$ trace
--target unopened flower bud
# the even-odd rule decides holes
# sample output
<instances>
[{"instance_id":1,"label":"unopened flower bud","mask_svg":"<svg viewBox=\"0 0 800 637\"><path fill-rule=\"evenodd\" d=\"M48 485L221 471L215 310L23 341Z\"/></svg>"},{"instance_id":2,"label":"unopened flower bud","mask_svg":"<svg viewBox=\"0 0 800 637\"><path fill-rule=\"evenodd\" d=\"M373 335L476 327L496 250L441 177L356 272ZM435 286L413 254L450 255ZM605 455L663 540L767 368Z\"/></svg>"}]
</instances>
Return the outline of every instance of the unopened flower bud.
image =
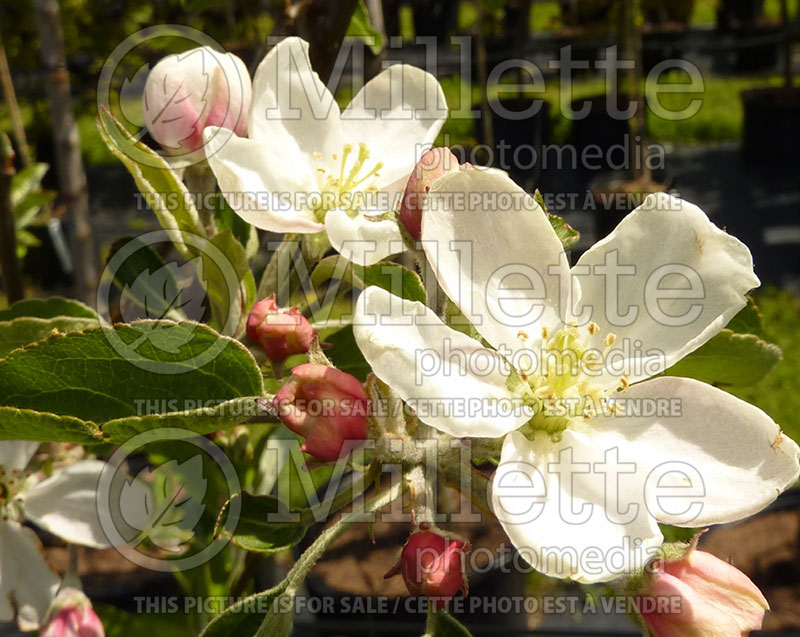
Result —
<instances>
[{"instance_id":1,"label":"unopened flower bud","mask_svg":"<svg viewBox=\"0 0 800 637\"><path fill-rule=\"evenodd\" d=\"M402 222L414 240L420 239L422 213L426 196L432 185L437 179L446 174L460 170L458 159L447 147L436 147L424 153L415 167L407 183L404 193L399 215Z\"/></svg>"},{"instance_id":2,"label":"unopened flower bud","mask_svg":"<svg viewBox=\"0 0 800 637\"><path fill-rule=\"evenodd\" d=\"M309 350L315 331L307 319L296 308L278 309L273 296L256 303L248 316L246 331L248 338L252 341L259 344L265 354L272 362L280 363L286 360L291 355L304 353Z\"/></svg>"},{"instance_id":3,"label":"unopened flower bud","mask_svg":"<svg viewBox=\"0 0 800 637\"><path fill-rule=\"evenodd\" d=\"M437 610L442 608L460 589L466 595L468 588L465 572L465 555L470 549L469 543L462 540L447 537L430 529L429 524L421 524L419 531L412 533L402 550L398 563L383 578L388 578L401 573L408 591L413 595L424 595L430 598Z\"/></svg>"},{"instance_id":4,"label":"unopened flower bud","mask_svg":"<svg viewBox=\"0 0 800 637\"><path fill-rule=\"evenodd\" d=\"M40 637L104 637L105 633L102 623L94 611L88 598L78 588L68 587L59 591L51 606L47 620L40 632Z\"/></svg>"},{"instance_id":5,"label":"unopened flower bud","mask_svg":"<svg viewBox=\"0 0 800 637\"><path fill-rule=\"evenodd\" d=\"M352 444L367 438L368 397L360 381L353 376L327 365L309 363L294 367L290 380L279 390L274 399L274 405L279 417L291 430L305 438L301 449L319 460L326 462L334 461L351 450Z\"/></svg>"},{"instance_id":6,"label":"unopened flower bud","mask_svg":"<svg viewBox=\"0 0 800 637\"><path fill-rule=\"evenodd\" d=\"M143 95L143 112L145 124L152 137L170 154L183 155L199 151L203 144L203 129L209 125L233 130L238 136L246 136L252 86L246 66L239 57L205 46L162 58L148 74Z\"/></svg>"},{"instance_id":7,"label":"unopened flower bud","mask_svg":"<svg viewBox=\"0 0 800 637\"><path fill-rule=\"evenodd\" d=\"M694 543L683 555L674 559L659 558L651 562L644 576L644 594L639 597L639 610L646 625L656 637L699 637L713 634L722 637L741 637L761 628L765 612L770 607L762 593L748 577L730 564L706 552L695 550Z\"/></svg>"}]
</instances>

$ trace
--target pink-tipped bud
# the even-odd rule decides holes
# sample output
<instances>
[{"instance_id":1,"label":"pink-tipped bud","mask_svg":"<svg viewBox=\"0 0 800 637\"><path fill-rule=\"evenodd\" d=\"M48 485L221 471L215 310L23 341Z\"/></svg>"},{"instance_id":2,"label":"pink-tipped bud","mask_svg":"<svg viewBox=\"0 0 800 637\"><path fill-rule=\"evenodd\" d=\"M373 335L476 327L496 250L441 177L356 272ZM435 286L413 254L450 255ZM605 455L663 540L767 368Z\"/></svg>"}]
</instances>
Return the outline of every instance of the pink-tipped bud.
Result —
<instances>
[{"instance_id":1,"label":"pink-tipped bud","mask_svg":"<svg viewBox=\"0 0 800 637\"><path fill-rule=\"evenodd\" d=\"M277 307L273 296L255 303L248 317L246 331L248 338L255 343L259 344L265 354L272 362L280 363L286 360L291 355L304 353L309 350L315 331L307 319L301 314L296 307L283 309Z\"/></svg>"},{"instance_id":2,"label":"pink-tipped bud","mask_svg":"<svg viewBox=\"0 0 800 637\"><path fill-rule=\"evenodd\" d=\"M770 608L762 593L748 577L730 564L706 552L695 550L693 546L679 559L657 559L650 563L644 582L645 593L639 597L639 606L643 620L656 637L699 637L713 634L722 637L741 637L761 628L765 612Z\"/></svg>"},{"instance_id":3,"label":"pink-tipped bud","mask_svg":"<svg viewBox=\"0 0 800 637\"><path fill-rule=\"evenodd\" d=\"M426 196L434 182L443 175L460 170L458 159L447 147L436 147L424 153L415 167L407 183L404 193L399 215L402 222L414 240L420 240L422 213Z\"/></svg>"},{"instance_id":4,"label":"pink-tipped bud","mask_svg":"<svg viewBox=\"0 0 800 637\"><path fill-rule=\"evenodd\" d=\"M368 397L361 382L353 376L327 365L310 363L296 366L292 371L292 378L277 392L273 403L279 417L291 430L305 438L301 449L323 462L335 461L367 437Z\"/></svg>"},{"instance_id":5,"label":"pink-tipped bud","mask_svg":"<svg viewBox=\"0 0 800 637\"><path fill-rule=\"evenodd\" d=\"M145 124L152 137L169 153L175 155L195 154L202 158L203 130L208 126L216 126L234 131L238 136L246 136L248 112L250 107L252 87L247 68L241 59L233 54L220 52L206 46L162 58L148 74L143 95L143 112Z\"/></svg>"},{"instance_id":6,"label":"pink-tipped bud","mask_svg":"<svg viewBox=\"0 0 800 637\"><path fill-rule=\"evenodd\" d=\"M465 596L468 589L465 571L465 554L470 551L469 543L461 540L450 538L430 529L428 524L422 523L419 531L412 533L403 548L398 562L383 578L388 578L401 573L409 593L413 595L424 595L431 599L436 609L441 609L460 589Z\"/></svg>"},{"instance_id":7,"label":"pink-tipped bud","mask_svg":"<svg viewBox=\"0 0 800 637\"><path fill-rule=\"evenodd\" d=\"M77 588L68 587L61 590L52 603L47 620L40 632L40 637L106 637L102 623L94 611L88 598Z\"/></svg>"}]
</instances>

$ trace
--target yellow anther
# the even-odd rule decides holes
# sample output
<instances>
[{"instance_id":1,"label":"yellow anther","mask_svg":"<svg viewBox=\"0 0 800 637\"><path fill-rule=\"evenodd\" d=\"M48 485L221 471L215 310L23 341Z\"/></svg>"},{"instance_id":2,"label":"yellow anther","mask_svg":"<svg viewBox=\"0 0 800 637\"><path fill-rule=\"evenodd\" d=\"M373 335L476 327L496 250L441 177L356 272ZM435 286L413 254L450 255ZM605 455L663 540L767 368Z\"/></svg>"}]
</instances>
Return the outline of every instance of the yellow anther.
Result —
<instances>
[{"instance_id":1,"label":"yellow anther","mask_svg":"<svg viewBox=\"0 0 800 637\"><path fill-rule=\"evenodd\" d=\"M549 333L550 335L549 329L546 325L541 328L541 335L543 340L545 340L549 338Z\"/></svg>"},{"instance_id":2,"label":"yellow anther","mask_svg":"<svg viewBox=\"0 0 800 637\"><path fill-rule=\"evenodd\" d=\"M517 335L517 338L521 340L525 341L529 339L529 335L524 331L520 330Z\"/></svg>"},{"instance_id":3,"label":"yellow anther","mask_svg":"<svg viewBox=\"0 0 800 637\"><path fill-rule=\"evenodd\" d=\"M599 330L600 329L597 323L591 321L588 325L588 331L590 335L594 336Z\"/></svg>"},{"instance_id":4,"label":"yellow anther","mask_svg":"<svg viewBox=\"0 0 800 637\"><path fill-rule=\"evenodd\" d=\"M606 347L611 347L614 343L616 340L616 336L614 333L610 333L604 338L604 343Z\"/></svg>"}]
</instances>

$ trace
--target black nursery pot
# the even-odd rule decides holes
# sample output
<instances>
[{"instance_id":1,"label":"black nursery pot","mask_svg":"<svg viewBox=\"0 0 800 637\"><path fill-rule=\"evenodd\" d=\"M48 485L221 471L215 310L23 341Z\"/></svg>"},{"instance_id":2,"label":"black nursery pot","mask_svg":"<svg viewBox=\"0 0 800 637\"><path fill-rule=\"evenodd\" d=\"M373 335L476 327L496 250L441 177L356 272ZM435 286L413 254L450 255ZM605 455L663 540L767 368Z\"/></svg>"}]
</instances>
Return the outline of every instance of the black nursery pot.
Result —
<instances>
[{"instance_id":1,"label":"black nursery pot","mask_svg":"<svg viewBox=\"0 0 800 637\"><path fill-rule=\"evenodd\" d=\"M611 96L604 94L581 99L572 100L571 105L573 111L580 111L587 102L590 108L586 116L572 121L572 141L578 152L588 147L598 147L605 156L613 146L625 145L629 141L630 131L629 121L625 118L618 118L609 110L609 102L613 105L615 99L617 108L621 111L626 110L630 104L629 96L622 94ZM645 108L643 103L639 108Z\"/></svg>"},{"instance_id":2,"label":"black nursery pot","mask_svg":"<svg viewBox=\"0 0 800 637\"><path fill-rule=\"evenodd\" d=\"M505 96L490 101L491 118L495 144L493 165L507 171L512 178L521 186L530 190L538 180L541 172L543 147L548 143L550 135L550 104L538 98L519 96ZM529 115L525 114L530 111L535 113Z\"/></svg>"},{"instance_id":3,"label":"black nursery pot","mask_svg":"<svg viewBox=\"0 0 800 637\"><path fill-rule=\"evenodd\" d=\"M744 112L743 149L746 162L757 165L769 165L771 169L782 165L789 169L796 169L797 161L797 149L800 142L800 88L771 87L746 91L742 93Z\"/></svg>"}]
</instances>

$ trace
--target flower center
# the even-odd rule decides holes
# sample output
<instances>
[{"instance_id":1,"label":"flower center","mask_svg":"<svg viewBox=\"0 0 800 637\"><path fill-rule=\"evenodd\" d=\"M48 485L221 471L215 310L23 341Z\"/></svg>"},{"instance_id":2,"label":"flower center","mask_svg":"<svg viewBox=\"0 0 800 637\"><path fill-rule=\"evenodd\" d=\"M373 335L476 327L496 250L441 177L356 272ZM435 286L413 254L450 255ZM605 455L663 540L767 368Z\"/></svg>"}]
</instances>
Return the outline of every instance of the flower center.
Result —
<instances>
[{"instance_id":1,"label":"flower center","mask_svg":"<svg viewBox=\"0 0 800 637\"><path fill-rule=\"evenodd\" d=\"M15 497L22 489L26 476L22 475L16 469L8 473L4 467L0 467L0 515L14 518L18 517L16 509L18 506L15 502Z\"/></svg>"},{"instance_id":2,"label":"flower center","mask_svg":"<svg viewBox=\"0 0 800 637\"><path fill-rule=\"evenodd\" d=\"M365 204L366 193L378 193L378 189L374 184L383 166L382 162L369 163L370 152L364 143L359 143L357 154L353 153L353 145L345 144L341 154L333 153L330 162L324 162L321 152L314 153L317 161L316 177L320 195L318 200L313 201L311 206L318 221L323 222L327 213L334 209L342 209L353 218Z\"/></svg>"},{"instance_id":3,"label":"flower center","mask_svg":"<svg viewBox=\"0 0 800 637\"><path fill-rule=\"evenodd\" d=\"M548 328L542 328L542 338L538 353L532 349L528 351L527 364L521 364L517 370L516 393L522 397L524 404L534 409L534 415L522 428L522 433L530 437L537 431L543 431L557 438L574 420L589 420L602 411L614 411L614 403L607 398L608 391L595 380L603 368L605 358L617 338L612 332L605 336L603 350L589 346L590 339L598 333L600 327L592 321L583 330L573 323L551 334ZM531 338L528 334L521 331L517 336L523 343ZM627 377L621 377L620 389L628 386Z\"/></svg>"}]
</instances>

